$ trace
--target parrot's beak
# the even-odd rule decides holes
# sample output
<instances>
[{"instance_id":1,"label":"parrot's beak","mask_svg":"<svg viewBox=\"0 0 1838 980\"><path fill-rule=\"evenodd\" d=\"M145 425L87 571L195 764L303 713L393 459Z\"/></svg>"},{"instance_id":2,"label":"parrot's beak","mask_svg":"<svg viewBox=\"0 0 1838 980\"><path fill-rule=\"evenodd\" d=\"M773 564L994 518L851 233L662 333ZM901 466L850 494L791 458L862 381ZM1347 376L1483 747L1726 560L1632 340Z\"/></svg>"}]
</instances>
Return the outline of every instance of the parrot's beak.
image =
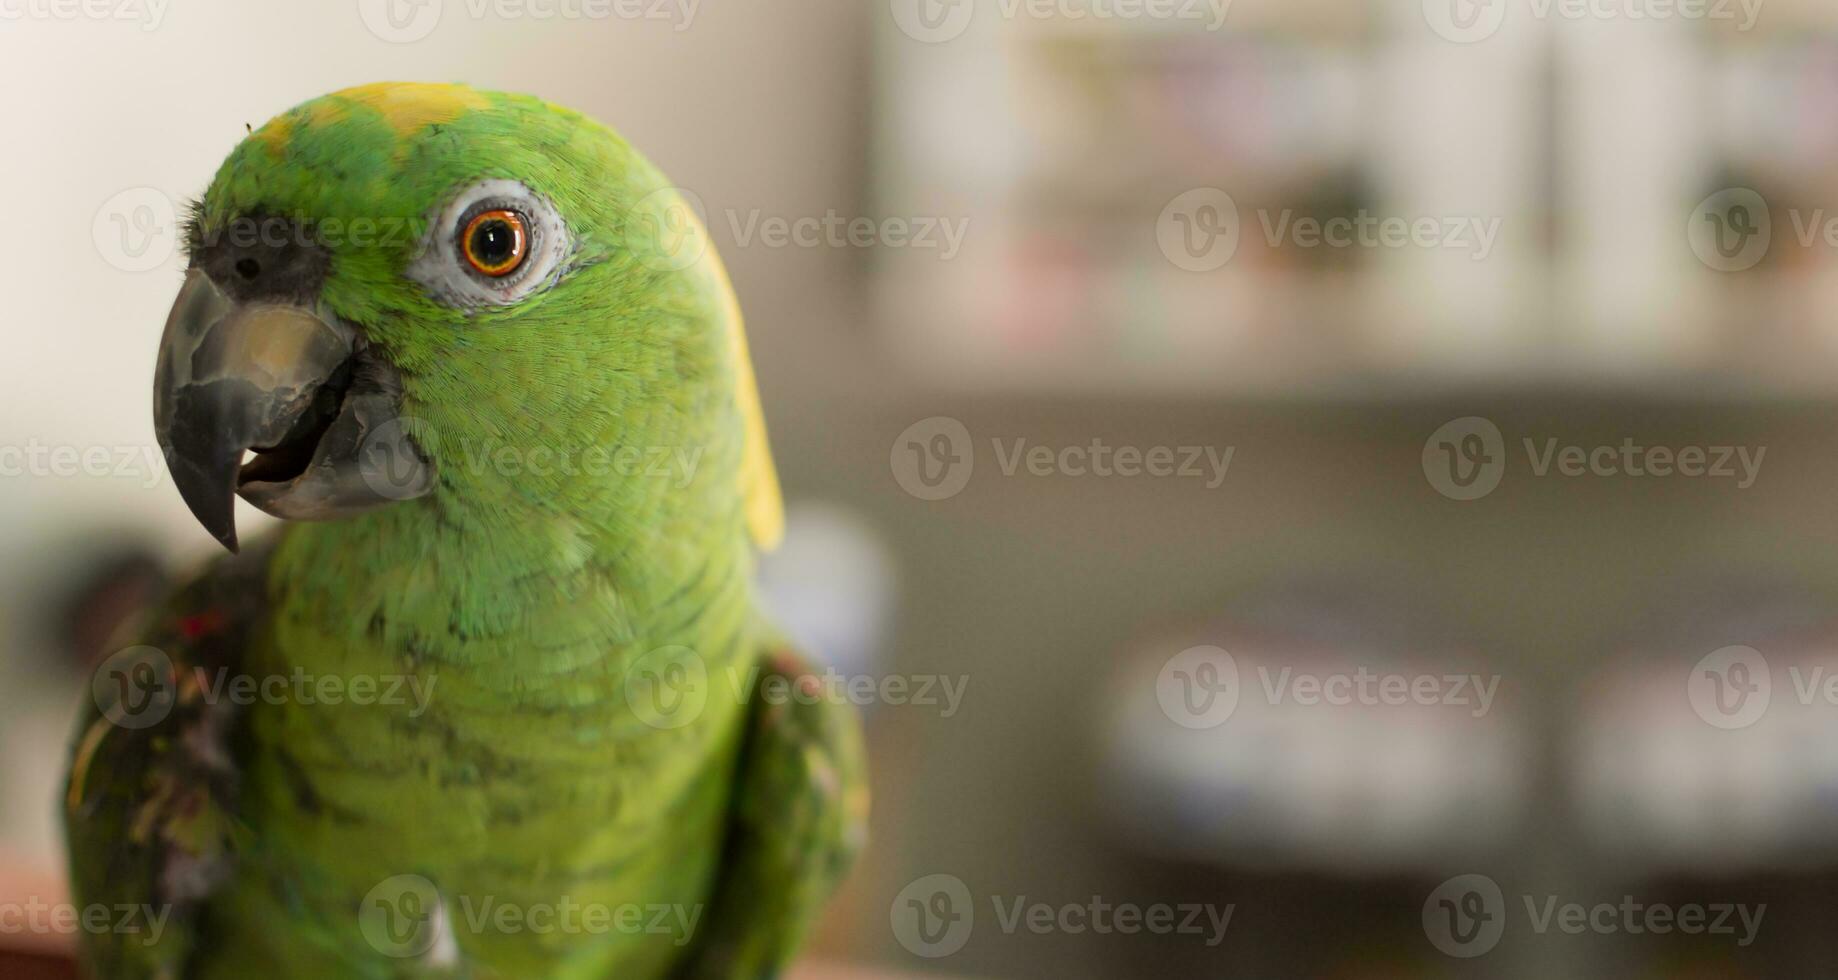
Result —
<instances>
[{"instance_id":1,"label":"parrot's beak","mask_svg":"<svg viewBox=\"0 0 1838 980\"><path fill-rule=\"evenodd\" d=\"M233 300L202 268L190 270L165 326L154 380L155 433L181 496L201 524L232 552L238 549L233 506L237 494L266 512L287 519L330 519L427 494L434 485L432 466L397 418L401 379L388 364L373 356L360 333L334 316L289 301Z\"/></svg>"}]
</instances>

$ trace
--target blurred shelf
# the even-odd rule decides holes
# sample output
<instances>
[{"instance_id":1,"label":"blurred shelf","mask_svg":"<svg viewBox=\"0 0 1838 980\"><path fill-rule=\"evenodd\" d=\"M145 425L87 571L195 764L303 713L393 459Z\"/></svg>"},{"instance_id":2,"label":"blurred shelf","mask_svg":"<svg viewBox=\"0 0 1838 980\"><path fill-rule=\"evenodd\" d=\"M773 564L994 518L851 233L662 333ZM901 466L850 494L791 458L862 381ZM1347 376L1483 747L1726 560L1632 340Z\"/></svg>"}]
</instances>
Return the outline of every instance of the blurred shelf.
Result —
<instances>
[{"instance_id":1,"label":"blurred shelf","mask_svg":"<svg viewBox=\"0 0 1838 980\"><path fill-rule=\"evenodd\" d=\"M1566 385L1667 390L1702 384L1769 397L1829 397L1838 392L1838 330L1826 314L1838 297L1838 145L1828 121L1838 109L1838 17L1827 4L1770 5L1752 32L1712 21L1644 31L1625 21L1531 23L1484 46L1445 43L1412 12L1380 14L1376 5L1321 2L1236 8L1222 31L1181 23L1018 16L981 18L949 45L917 44L888 27L876 148L877 207L883 214L962 218L969 228L959 255L896 247L876 251L874 331L896 360L927 383L974 389L1062 392L1412 392L1417 385ZM1311 247L1267 230L1271 215L1497 222L1486 256L1438 247ZM1754 184L1774 217L1771 250L1756 267L1726 272L1693 253L1693 210L1710 194ZM1169 250L1164 222L1195 219L1175 204L1184 193L1212 188L1237 208L1236 247L1222 262L1191 262Z\"/></svg>"}]
</instances>

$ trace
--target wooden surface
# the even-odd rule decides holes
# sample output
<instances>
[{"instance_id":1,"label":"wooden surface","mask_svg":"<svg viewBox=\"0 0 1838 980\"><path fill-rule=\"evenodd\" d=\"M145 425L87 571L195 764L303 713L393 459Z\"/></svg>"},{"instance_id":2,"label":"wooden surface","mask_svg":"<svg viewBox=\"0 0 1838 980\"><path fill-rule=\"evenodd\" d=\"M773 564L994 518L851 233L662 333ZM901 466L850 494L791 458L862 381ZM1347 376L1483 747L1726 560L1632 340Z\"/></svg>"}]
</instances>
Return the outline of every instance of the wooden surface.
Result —
<instances>
[{"instance_id":1,"label":"wooden surface","mask_svg":"<svg viewBox=\"0 0 1838 980\"><path fill-rule=\"evenodd\" d=\"M21 952L15 953L0 949L0 976L10 980L79 980L79 975L73 962L67 957L41 955Z\"/></svg>"},{"instance_id":2,"label":"wooden surface","mask_svg":"<svg viewBox=\"0 0 1838 980\"><path fill-rule=\"evenodd\" d=\"M67 897L62 875L48 869L39 869L34 863L21 860L4 852L0 852L0 903L19 905L32 902L53 905L65 902ZM0 935L0 978L12 980L16 977L39 976L6 960L3 954L63 956L69 948L69 937L50 934L22 933Z\"/></svg>"}]
</instances>

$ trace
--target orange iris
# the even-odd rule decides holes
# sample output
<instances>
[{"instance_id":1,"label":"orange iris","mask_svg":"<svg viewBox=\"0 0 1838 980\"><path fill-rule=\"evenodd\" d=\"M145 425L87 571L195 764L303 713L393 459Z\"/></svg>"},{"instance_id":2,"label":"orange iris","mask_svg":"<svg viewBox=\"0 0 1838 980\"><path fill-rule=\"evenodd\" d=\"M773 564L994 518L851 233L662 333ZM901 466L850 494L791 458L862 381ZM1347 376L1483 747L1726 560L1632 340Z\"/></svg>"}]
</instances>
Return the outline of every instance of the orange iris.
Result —
<instances>
[{"instance_id":1,"label":"orange iris","mask_svg":"<svg viewBox=\"0 0 1838 980\"><path fill-rule=\"evenodd\" d=\"M528 235L525 219L515 211L503 209L482 211L469 221L460 236L461 251L469 264L481 274L496 278L510 274L522 264L527 253Z\"/></svg>"}]
</instances>

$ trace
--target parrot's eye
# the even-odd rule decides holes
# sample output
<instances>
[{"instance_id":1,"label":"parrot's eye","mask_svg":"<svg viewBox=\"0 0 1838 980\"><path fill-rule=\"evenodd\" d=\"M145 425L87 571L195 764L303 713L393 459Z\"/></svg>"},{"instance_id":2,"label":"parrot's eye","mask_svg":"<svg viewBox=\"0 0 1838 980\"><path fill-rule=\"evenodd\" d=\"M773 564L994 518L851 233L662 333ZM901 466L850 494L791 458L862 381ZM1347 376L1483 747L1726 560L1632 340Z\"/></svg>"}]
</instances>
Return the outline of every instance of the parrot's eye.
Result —
<instances>
[{"instance_id":1,"label":"parrot's eye","mask_svg":"<svg viewBox=\"0 0 1838 980\"><path fill-rule=\"evenodd\" d=\"M512 274L522 262L527 252L527 224L522 215L507 209L489 209L472 217L460 234L460 249L472 268L485 275L497 278Z\"/></svg>"},{"instance_id":2,"label":"parrot's eye","mask_svg":"<svg viewBox=\"0 0 1838 980\"><path fill-rule=\"evenodd\" d=\"M409 276L426 287L437 300L453 306L470 307L511 305L555 283L565 270L575 243L550 201L516 181L490 178L464 187L434 214L418 255L407 268Z\"/></svg>"}]
</instances>

